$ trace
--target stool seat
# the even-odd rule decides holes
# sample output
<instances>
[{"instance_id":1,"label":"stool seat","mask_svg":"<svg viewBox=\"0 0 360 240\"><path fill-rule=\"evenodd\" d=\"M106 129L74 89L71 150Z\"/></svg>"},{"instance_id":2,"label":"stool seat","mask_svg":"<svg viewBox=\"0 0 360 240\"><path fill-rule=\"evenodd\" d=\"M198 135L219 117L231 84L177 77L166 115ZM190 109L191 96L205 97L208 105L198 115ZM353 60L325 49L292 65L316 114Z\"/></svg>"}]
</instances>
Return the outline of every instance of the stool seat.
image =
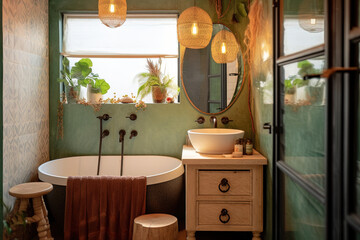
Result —
<instances>
[{"instance_id":1,"label":"stool seat","mask_svg":"<svg viewBox=\"0 0 360 240\"><path fill-rule=\"evenodd\" d=\"M32 199L32 203L34 214L32 217L25 217L26 223L37 223L37 229L39 240L53 240L51 235L50 226L48 218L48 213L42 196L52 191L53 187L52 184L43 182L30 182L17 185L9 189L9 193L11 196L16 197L15 205L12 211L15 213L19 213L26 212L28 208L29 203L29 199Z\"/></svg>"},{"instance_id":2,"label":"stool seat","mask_svg":"<svg viewBox=\"0 0 360 240\"><path fill-rule=\"evenodd\" d=\"M12 196L18 198L34 198L42 196L52 191L53 187L52 184L43 182L28 182L30 183L25 183L17 185L11 188L10 187L9 194Z\"/></svg>"},{"instance_id":3,"label":"stool seat","mask_svg":"<svg viewBox=\"0 0 360 240\"><path fill-rule=\"evenodd\" d=\"M147 214L138 217L134 219L133 240L176 240L178 233L178 227L177 218L171 215L167 214Z\"/></svg>"}]
</instances>

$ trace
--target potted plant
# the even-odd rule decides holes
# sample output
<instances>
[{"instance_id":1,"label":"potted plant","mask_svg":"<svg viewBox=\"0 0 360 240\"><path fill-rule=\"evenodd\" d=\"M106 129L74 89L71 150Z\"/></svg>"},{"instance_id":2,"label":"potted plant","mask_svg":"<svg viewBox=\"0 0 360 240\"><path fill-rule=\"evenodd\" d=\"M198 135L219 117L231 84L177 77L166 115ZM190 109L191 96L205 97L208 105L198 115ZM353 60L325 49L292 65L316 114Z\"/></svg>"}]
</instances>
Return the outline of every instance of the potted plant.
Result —
<instances>
[{"instance_id":1,"label":"potted plant","mask_svg":"<svg viewBox=\"0 0 360 240\"><path fill-rule=\"evenodd\" d=\"M72 77L77 78L78 80L79 85L84 86L82 87L87 87L87 101L93 104L100 103L103 94L106 94L109 89L110 89L110 85L103 79L99 78L99 74L92 73L92 68L93 64L91 60L87 58L83 58L78 62L74 64L76 65L72 67L71 72Z\"/></svg>"},{"instance_id":2,"label":"potted plant","mask_svg":"<svg viewBox=\"0 0 360 240\"><path fill-rule=\"evenodd\" d=\"M68 103L76 103L79 98L80 87L78 84L77 79L73 78L73 77L70 71L69 62L68 58L64 57L62 63L63 68L61 71L61 78L58 79L58 82L60 82L64 83L65 87L65 94L67 102Z\"/></svg>"},{"instance_id":3,"label":"potted plant","mask_svg":"<svg viewBox=\"0 0 360 240\"><path fill-rule=\"evenodd\" d=\"M298 78L293 81L293 85L296 86L296 102L302 104L311 104L311 100L313 102L315 101L312 98L313 93L320 89L315 90L314 92L313 87L318 88L317 84L312 87L314 81L310 80L305 80L302 78L306 75L317 74L321 73L321 70L319 69L314 68L314 64L306 60L298 63L297 65L298 69L299 67L298 74L301 78ZM317 82L321 82L318 79Z\"/></svg>"},{"instance_id":4,"label":"potted plant","mask_svg":"<svg viewBox=\"0 0 360 240\"><path fill-rule=\"evenodd\" d=\"M33 231L35 226L31 226L26 220L28 213L27 211L23 211L19 212L15 210L10 211L10 207L9 207L3 203L2 203L7 213L3 220L3 239L6 240L20 239L29 240L34 238L35 232Z\"/></svg>"},{"instance_id":5,"label":"potted plant","mask_svg":"<svg viewBox=\"0 0 360 240\"><path fill-rule=\"evenodd\" d=\"M293 79L295 76L291 76L290 78L285 80L284 83L285 96L284 98L285 104L294 104L295 96L294 98L296 88L295 87L292 83Z\"/></svg>"},{"instance_id":6,"label":"potted plant","mask_svg":"<svg viewBox=\"0 0 360 240\"><path fill-rule=\"evenodd\" d=\"M174 91L178 92L179 90L177 86L173 83L173 79L168 75L163 74L161 71L162 60L160 57L158 61L156 64L151 59L147 59L147 68L148 72L145 72L138 74L138 79L140 86L137 93L141 100L151 92L152 92L152 98L154 103L163 103L167 97L168 91Z\"/></svg>"}]
</instances>

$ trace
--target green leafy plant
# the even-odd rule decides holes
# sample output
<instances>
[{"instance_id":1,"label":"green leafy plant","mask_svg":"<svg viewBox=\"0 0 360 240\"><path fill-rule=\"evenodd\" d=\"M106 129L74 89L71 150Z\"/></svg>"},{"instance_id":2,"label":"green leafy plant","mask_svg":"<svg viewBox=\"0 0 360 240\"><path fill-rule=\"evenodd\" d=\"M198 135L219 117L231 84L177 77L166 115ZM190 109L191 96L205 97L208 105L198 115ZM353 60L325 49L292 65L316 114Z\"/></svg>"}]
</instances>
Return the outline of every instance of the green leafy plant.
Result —
<instances>
[{"instance_id":1,"label":"green leafy plant","mask_svg":"<svg viewBox=\"0 0 360 240\"><path fill-rule=\"evenodd\" d=\"M70 64L68 58L64 57L62 61L62 64L63 68L60 73L61 73L61 78L58 79L58 82L61 82L68 86L75 88L79 91L80 87L78 84L76 77L74 77L70 70Z\"/></svg>"},{"instance_id":2,"label":"green leafy plant","mask_svg":"<svg viewBox=\"0 0 360 240\"><path fill-rule=\"evenodd\" d=\"M21 227L26 228L27 224L26 219L26 212L17 212L11 211L10 207L8 207L2 200L2 203L5 209L5 212L8 212L7 216L3 220L3 233L6 239L11 239L14 234L14 230L15 232L18 226L23 226Z\"/></svg>"},{"instance_id":3,"label":"green leafy plant","mask_svg":"<svg viewBox=\"0 0 360 240\"><path fill-rule=\"evenodd\" d=\"M160 57L158 61L159 62L155 63L150 59L147 59L147 68L148 72L144 72L137 75L138 80L140 84L137 95L142 99L151 92L152 86L159 86L161 90L162 91L166 90L164 89L175 91L177 96L179 91L179 87L175 84L174 85L173 79L168 75L163 74L161 71L162 60Z\"/></svg>"},{"instance_id":4,"label":"green leafy plant","mask_svg":"<svg viewBox=\"0 0 360 240\"><path fill-rule=\"evenodd\" d=\"M295 92L295 87L301 87L306 86L309 84L309 80L306 80L302 79L305 75L316 74L322 73L320 69L318 69L314 68L314 64L310 62L307 60L298 63L297 66L299 68L298 73L297 75L288 76L290 77L284 81L285 93L290 94L296 93Z\"/></svg>"},{"instance_id":5,"label":"green leafy plant","mask_svg":"<svg viewBox=\"0 0 360 240\"><path fill-rule=\"evenodd\" d=\"M294 94L295 92L295 87L292 83L292 79L286 79L284 82L285 94Z\"/></svg>"},{"instance_id":6,"label":"green leafy plant","mask_svg":"<svg viewBox=\"0 0 360 240\"><path fill-rule=\"evenodd\" d=\"M110 89L110 85L103 79L99 78L99 75L92 72L92 68L93 64L91 60L88 58L84 58L75 63L75 64L71 69L70 75L71 77L77 79L79 85L85 87L89 85L92 87L92 92L104 94L106 94L109 89Z\"/></svg>"}]
</instances>

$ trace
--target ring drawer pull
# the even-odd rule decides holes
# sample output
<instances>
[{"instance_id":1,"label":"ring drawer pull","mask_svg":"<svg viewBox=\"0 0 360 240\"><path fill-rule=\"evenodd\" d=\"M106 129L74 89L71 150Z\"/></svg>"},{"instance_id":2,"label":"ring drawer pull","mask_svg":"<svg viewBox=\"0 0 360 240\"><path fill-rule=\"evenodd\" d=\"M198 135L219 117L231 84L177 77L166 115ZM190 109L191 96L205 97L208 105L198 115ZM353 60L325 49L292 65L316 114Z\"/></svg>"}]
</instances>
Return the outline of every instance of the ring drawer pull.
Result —
<instances>
[{"instance_id":1,"label":"ring drawer pull","mask_svg":"<svg viewBox=\"0 0 360 240\"><path fill-rule=\"evenodd\" d=\"M228 180L225 178L223 178L218 186L219 190L224 193L228 192L230 190L230 186Z\"/></svg>"},{"instance_id":2,"label":"ring drawer pull","mask_svg":"<svg viewBox=\"0 0 360 240\"><path fill-rule=\"evenodd\" d=\"M221 215L220 213L219 218L220 222L224 223L224 224L229 222L230 218L230 214L229 216L227 209L222 209L221 211Z\"/></svg>"}]
</instances>

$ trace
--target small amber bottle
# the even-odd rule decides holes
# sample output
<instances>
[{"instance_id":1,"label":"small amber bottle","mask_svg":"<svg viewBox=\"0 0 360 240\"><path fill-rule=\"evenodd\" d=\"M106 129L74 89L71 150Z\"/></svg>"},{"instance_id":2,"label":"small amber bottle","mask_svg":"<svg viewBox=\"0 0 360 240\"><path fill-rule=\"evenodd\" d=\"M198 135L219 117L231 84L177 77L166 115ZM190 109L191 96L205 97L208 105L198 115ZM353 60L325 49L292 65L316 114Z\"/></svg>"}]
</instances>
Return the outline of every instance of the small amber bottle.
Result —
<instances>
[{"instance_id":1,"label":"small amber bottle","mask_svg":"<svg viewBox=\"0 0 360 240\"><path fill-rule=\"evenodd\" d=\"M246 154L248 155L252 155L253 153L253 144L251 140L249 138L246 142Z\"/></svg>"}]
</instances>

